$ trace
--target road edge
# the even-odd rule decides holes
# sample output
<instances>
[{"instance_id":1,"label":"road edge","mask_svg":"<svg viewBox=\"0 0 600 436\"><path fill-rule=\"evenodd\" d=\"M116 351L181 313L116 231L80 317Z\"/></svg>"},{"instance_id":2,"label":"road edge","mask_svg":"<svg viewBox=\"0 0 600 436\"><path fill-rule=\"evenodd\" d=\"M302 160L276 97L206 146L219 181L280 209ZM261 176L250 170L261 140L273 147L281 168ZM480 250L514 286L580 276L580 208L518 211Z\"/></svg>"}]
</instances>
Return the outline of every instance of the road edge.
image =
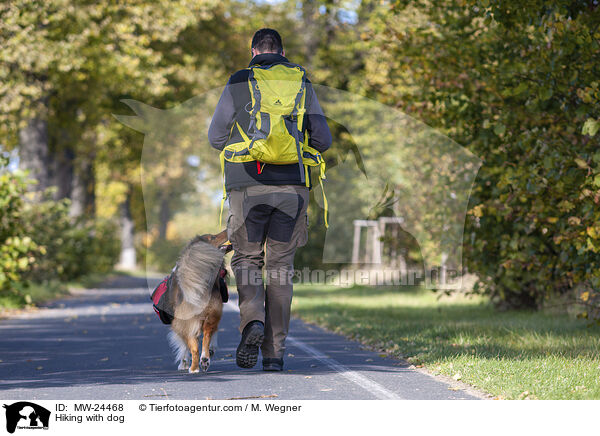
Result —
<instances>
[{"instance_id":1,"label":"road edge","mask_svg":"<svg viewBox=\"0 0 600 436\"><path fill-rule=\"evenodd\" d=\"M317 327L327 332L339 335L350 341L357 343L363 349L381 354L385 354L386 358L396 361L405 365L410 369L430 377L449 386L450 390L460 390L472 396L482 400L492 400L497 397L476 387L442 374L437 374L425 366L421 367L417 367L406 360L382 351L371 345L364 343L339 332L334 332L320 324L308 321L297 315L292 314L293 318L307 325Z\"/></svg>"}]
</instances>

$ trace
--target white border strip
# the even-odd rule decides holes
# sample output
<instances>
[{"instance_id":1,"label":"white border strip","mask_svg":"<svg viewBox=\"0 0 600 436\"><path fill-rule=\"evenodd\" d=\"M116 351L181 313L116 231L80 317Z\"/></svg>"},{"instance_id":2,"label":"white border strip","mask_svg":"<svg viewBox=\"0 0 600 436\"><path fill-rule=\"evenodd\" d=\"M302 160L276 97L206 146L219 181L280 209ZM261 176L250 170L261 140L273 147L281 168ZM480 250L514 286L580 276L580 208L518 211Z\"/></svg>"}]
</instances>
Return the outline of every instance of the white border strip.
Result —
<instances>
[{"instance_id":1,"label":"white border strip","mask_svg":"<svg viewBox=\"0 0 600 436\"><path fill-rule=\"evenodd\" d=\"M356 384L366 390L379 399L386 400L400 400L404 399L395 393L388 390L379 384L362 375L357 372L350 369L333 359L326 356L315 348L289 335L287 339L289 342L328 366L346 379ZM231 299L225 306L230 308L239 313L239 307Z\"/></svg>"}]
</instances>

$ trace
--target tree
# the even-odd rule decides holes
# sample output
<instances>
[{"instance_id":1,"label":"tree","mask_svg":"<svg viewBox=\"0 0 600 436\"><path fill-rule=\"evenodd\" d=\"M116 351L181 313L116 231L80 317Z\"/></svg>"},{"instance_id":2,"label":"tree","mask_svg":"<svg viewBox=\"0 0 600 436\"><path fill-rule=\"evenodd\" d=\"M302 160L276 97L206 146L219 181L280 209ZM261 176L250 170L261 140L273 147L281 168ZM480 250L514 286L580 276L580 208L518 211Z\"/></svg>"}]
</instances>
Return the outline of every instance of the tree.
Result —
<instances>
[{"instance_id":1,"label":"tree","mask_svg":"<svg viewBox=\"0 0 600 436\"><path fill-rule=\"evenodd\" d=\"M479 291L487 293L498 303L505 306L536 307L548 297L582 286L593 294L599 290L596 222L597 186L595 182L600 159L597 155L598 139L591 134L598 116L598 6L595 2L441 1L399 2L379 5L367 32L373 51L367 60L366 91L391 104L396 104L467 147L485 161L473 190L465 240L470 270L479 275Z\"/></svg>"}]
</instances>

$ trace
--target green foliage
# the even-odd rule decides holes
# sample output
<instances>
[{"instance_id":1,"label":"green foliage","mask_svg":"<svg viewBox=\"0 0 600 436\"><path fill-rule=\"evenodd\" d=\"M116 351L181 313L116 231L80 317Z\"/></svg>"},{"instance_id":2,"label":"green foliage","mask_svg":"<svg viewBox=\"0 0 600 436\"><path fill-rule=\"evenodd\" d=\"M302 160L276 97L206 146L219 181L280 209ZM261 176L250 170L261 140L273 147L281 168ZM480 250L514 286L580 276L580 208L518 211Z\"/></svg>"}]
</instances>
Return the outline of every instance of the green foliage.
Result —
<instances>
[{"instance_id":1,"label":"green foliage","mask_svg":"<svg viewBox=\"0 0 600 436\"><path fill-rule=\"evenodd\" d=\"M521 2L516 0L480 1L447 0L414 2L402 1L376 6L364 33L370 52L365 56L366 80L363 90L384 102L396 105L457 141L484 160L472 190L465 232L465 258L469 270L481 278L475 291L490 295L502 307L538 307L547 299L582 286L592 294L600 293L600 216L597 205L600 200L600 158L597 120L600 114L599 68L600 62L600 36L598 24L598 5L592 2L550 1Z\"/></svg>"},{"instance_id":2,"label":"green foliage","mask_svg":"<svg viewBox=\"0 0 600 436\"><path fill-rule=\"evenodd\" d=\"M154 269L162 273L170 273L174 266L178 258L180 252L188 241L174 240L165 240L157 239L146 249L146 263Z\"/></svg>"},{"instance_id":3,"label":"green foliage","mask_svg":"<svg viewBox=\"0 0 600 436\"><path fill-rule=\"evenodd\" d=\"M159 0L103 4L78 0L59 0L49 3L21 0L0 5L0 73L4 79L0 91L0 143L10 148L18 144L18 130L35 115L48 121L51 153L69 148L77 159L92 159L102 205L111 205L114 214L128 187L132 187L132 211L137 229L166 238L167 225L193 201L189 191L201 184L207 196L217 177L211 171L201 177L183 158L195 147L194 154L219 166L204 138L183 143L179 138L161 137L169 153L152 160L152 172L145 171L145 205L141 205L140 164L143 136L116 121L111 114L125 111L119 100L129 97L159 108L170 108L210 89L223 86L229 74L248 63L251 33L262 26L280 29L289 58L307 66L313 82L363 95L401 110L463 145L484 161L472 190L465 231L464 262L480 279L476 292L486 293L503 306L536 307L555 294L585 295L591 317L600 297L600 134L600 34L597 1L444 0L390 1L305 0L297 2ZM12 286L36 263L30 277L74 276L82 270L103 269L114 260L115 231L81 221L70 227L64 203L23 210L19 182L1 181L3 283ZM312 198L309 212L312 232L309 244L297 253L298 266L319 266L325 236L320 209ZM346 158L354 143L342 125L332 125L335 146L325 155L331 171ZM170 269L180 243L164 241L149 248L149 260L163 270ZM359 183L330 191L333 198L344 194L349 209L355 208L361 198L378 195ZM71 259L91 252L108 254L96 258L97 265L73 265ZM369 145L360 137L362 154L376 155L381 137L374 135ZM31 217L31 234L23 231L22 213ZM412 198L403 205L421 207L428 198ZM432 168L419 168L415 179L431 176ZM45 213L51 214L53 229L44 228ZM366 117L352 122L359 127L373 122ZM346 9L356 13L356 20L343 19ZM160 217L160 226L145 220L149 217ZM420 247L424 254L437 248ZM40 259L44 246L50 253ZM431 191L429 200L442 194ZM440 174L438 180L454 175Z\"/></svg>"},{"instance_id":4,"label":"green foliage","mask_svg":"<svg viewBox=\"0 0 600 436\"><path fill-rule=\"evenodd\" d=\"M68 281L90 273L104 273L110 271L118 259L120 247L116 226L108 221L69 217L68 200L56 202L49 199L36 203L26 202L26 187L31 181L20 171L10 171L7 167L8 159L0 155L0 306L15 306L32 303L32 291L42 286L46 288L57 288L56 280Z\"/></svg>"},{"instance_id":5,"label":"green foliage","mask_svg":"<svg viewBox=\"0 0 600 436\"><path fill-rule=\"evenodd\" d=\"M0 297L20 299L27 284L23 279L23 275L27 273L36 259L37 255L43 252L26 232L26 226L22 212L24 203L23 197L28 181L21 172L11 172L7 170L8 159L0 154Z\"/></svg>"},{"instance_id":6,"label":"green foliage","mask_svg":"<svg viewBox=\"0 0 600 436\"><path fill-rule=\"evenodd\" d=\"M40 282L55 279L69 281L90 273L101 273L110 271L119 258L120 244L118 237L118 230L115 224L106 220L91 220L80 217L74 218L69 216L69 200L64 200L56 202L48 199L41 202L27 205L24 212L25 226L27 233L44 251L44 255L40 256L27 275L30 280Z\"/></svg>"}]
</instances>

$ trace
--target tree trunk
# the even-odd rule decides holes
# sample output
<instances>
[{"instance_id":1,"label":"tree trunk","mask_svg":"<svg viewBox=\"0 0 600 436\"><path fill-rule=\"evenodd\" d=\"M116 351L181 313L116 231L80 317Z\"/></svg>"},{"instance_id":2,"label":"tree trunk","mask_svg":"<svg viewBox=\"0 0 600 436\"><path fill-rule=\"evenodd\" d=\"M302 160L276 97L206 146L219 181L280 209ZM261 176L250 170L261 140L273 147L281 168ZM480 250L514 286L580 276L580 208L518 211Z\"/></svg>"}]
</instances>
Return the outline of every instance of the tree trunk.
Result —
<instances>
[{"instance_id":1,"label":"tree trunk","mask_svg":"<svg viewBox=\"0 0 600 436\"><path fill-rule=\"evenodd\" d=\"M76 160L76 165L73 175L71 193L70 197L72 202L71 204L70 215L74 217L84 215L92 217L95 215L95 177L93 165L93 157L86 156L85 158Z\"/></svg>"},{"instance_id":2,"label":"tree trunk","mask_svg":"<svg viewBox=\"0 0 600 436\"><path fill-rule=\"evenodd\" d=\"M65 149L59 152L56 152L51 166L51 184L57 188L54 198L55 200L59 200L70 197L73 187L74 168L73 170L74 152L70 149Z\"/></svg>"},{"instance_id":3,"label":"tree trunk","mask_svg":"<svg viewBox=\"0 0 600 436\"><path fill-rule=\"evenodd\" d=\"M312 61L320 43L320 36L319 27L317 22L318 14L318 5L316 0L304 0L302 3L302 18L304 33L304 44L306 48L306 62L305 67L309 69L312 67Z\"/></svg>"},{"instance_id":4,"label":"tree trunk","mask_svg":"<svg viewBox=\"0 0 600 436\"><path fill-rule=\"evenodd\" d=\"M19 133L19 140L20 144L19 151L19 165L21 169L29 171L29 176L37 180L37 184L29 185L29 191L41 192L50 186L50 161L51 159L48 148L48 136L47 121L40 118L32 118L27 124Z\"/></svg>"},{"instance_id":5,"label":"tree trunk","mask_svg":"<svg viewBox=\"0 0 600 436\"><path fill-rule=\"evenodd\" d=\"M168 223L170 219L170 211L169 200L168 196L163 193L161 197L159 216L159 232L158 239L162 241L166 240L166 236Z\"/></svg>"},{"instance_id":6,"label":"tree trunk","mask_svg":"<svg viewBox=\"0 0 600 436\"><path fill-rule=\"evenodd\" d=\"M121 203L119 208L121 228L121 252L118 267L124 270L134 270L136 267L136 255L134 243L134 224L131 212L130 205L132 194L132 189L130 185L127 194L126 199Z\"/></svg>"}]
</instances>

